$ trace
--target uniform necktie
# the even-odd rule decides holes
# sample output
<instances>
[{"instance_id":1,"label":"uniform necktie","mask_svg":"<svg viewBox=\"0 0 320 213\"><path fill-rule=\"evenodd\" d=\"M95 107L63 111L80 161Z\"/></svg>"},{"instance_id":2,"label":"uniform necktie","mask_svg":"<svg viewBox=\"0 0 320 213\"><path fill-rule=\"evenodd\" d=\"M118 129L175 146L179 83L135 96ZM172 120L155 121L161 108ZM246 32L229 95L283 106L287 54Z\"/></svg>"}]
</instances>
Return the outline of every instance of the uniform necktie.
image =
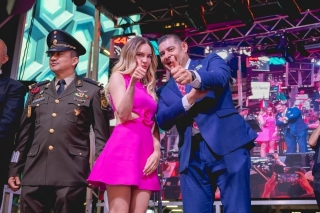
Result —
<instances>
[{"instance_id":1,"label":"uniform necktie","mask_svg":"<svg viewBox=\"0 0 320 213\"><path fill-rule=\"evenodd\" d=\"M185 86L186 85L182 85L177 83L177 85L183 97L186 93ZM198 126L194 120L193 124L193 128L198 129L199 129Z\"/></svg>"},{"instance_id":2,"label":"uniform necktie","mask_svg":"<svg viewBox=\"0 0 320 213\"><path fill-rule=\"evenodd\" d=\"M59 85L59 89L58 87L57 92L58 96L60 96L60 94L64 91L65 85L66 84L65 80L61 79L63 80L59 80L57 85Z\"/></svg>"}]
</instances>

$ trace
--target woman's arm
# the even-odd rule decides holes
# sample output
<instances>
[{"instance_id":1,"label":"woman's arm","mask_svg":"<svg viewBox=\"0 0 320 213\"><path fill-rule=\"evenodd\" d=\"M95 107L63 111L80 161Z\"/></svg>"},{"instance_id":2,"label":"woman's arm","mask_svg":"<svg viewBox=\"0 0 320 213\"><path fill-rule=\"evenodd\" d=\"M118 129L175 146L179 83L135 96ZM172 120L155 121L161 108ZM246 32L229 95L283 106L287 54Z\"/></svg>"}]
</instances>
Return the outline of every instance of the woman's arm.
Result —
<instances>
[{"instance_id":1,"label":"woman's arm","mask_svg":"<svg viewBox=\"0 0 320 213\"><path fill-rule=\"evenodd\" d=\"M149 157L146 163L145 167L143 171L145 175L149 175L150 174L156 170L158 166L161 154L160 147L160 134L159 129L156 123L155 121L152 129L153 143L154 150L152 154Z\"/></svg>"},{"instance_id":2,"label":"woman's arm","mask_svg":"<svg viewBox=\"0 0 320 213\"><path fill-rule=\"evenodd\" d=\"M260 112L258 116L258 121L262 127L263 126L264 126L266 122L265 121L263 117L263 114Z\"/></svg>"},{"instance_id":3,"label":"woman's arm","mask_svg":"<svg viewBox=\"0 0 320 213\"><path fill-rule=\"evenodd\" d=\"M126 89L126 84L124 78L122 74L118 72L115 72L111 77L109 83L109 89L112 99L114 105L116 110L116 115L120 120L121 123L126 121L130 118L133 106L133 100L135 89L135 85L136 81L132 78L131 79L127 88Z\"/></svg>"}]
</instances>

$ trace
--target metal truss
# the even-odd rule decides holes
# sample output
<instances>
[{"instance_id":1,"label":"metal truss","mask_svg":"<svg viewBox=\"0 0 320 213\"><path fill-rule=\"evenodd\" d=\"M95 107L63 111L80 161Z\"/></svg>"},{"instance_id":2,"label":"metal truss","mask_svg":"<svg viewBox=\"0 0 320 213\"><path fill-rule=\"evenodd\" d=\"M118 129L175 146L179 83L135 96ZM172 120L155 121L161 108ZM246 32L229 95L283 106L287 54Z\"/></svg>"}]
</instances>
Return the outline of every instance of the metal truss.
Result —
<instances>
[{"instance_id":1,"label":"metal truss","mask_svg":"<svg viewBox=\"0 0 320 213\"><path fill-rule=\"evenodd\" d=\"M134 15L140 15L140 18L136 21L132 20L129 16L123 17L120 19L118 19L118 23L115 26L115 28L120 28L118 27L124 28L129 27L135 25L140 25L145 24L156 23L166 21L172 21L176 17L183 17L186 9L189 5L181 5L183 6L178 6L160 9L151 11L147 11L140 7L138 8L142 11L141 12Z\"/></svg>"},{"instance_id":2,"label":"metal truss","mask_svg":"<svg viewBox=\"0 0 320 213\"><path fill-rule=\"evenodd\" d=\"M279 36L285 32L290 37L290 41L294 44L301 42L305 44L306 49L311 50L312 54L309 57L313 55L319 56L319 53L313 53L320 51L320 45L317 45L318 41L320 38L320 9L316 10L310 10L302 13L302 18L299 20L292 21L288 16L282 15L267 18L263 18L260 20L255 20L254 24L249 29L245 29L244 23L236 22L215 24L207 26L207 30L204 32L194 32L190 29L183 32L184 36L183 39L188 43L189 47L212 47L225 44L231 45L237 48L244 47L250 47L257 50L263 50L271 46L274 46L278 44Z\"/></svg>"}]
</instances>

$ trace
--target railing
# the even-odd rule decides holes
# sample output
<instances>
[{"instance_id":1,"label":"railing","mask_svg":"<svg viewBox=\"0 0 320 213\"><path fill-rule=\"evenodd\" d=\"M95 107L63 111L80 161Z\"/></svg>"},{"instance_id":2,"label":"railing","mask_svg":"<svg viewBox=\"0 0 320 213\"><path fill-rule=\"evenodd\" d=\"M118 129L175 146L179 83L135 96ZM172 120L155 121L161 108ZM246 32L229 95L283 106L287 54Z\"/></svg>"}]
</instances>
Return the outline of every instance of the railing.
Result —
<instances>
[{"instance_id":1,"label":"railing","mask_svg":"<svg viewBox=\"0 0 320 213\"><path fill-rule=\"evenodd\" d=\"M306 205L313 205L316 207L313 209L317 209L316 204L316 200L312 199L300 200L291 199L293 200L253 200L251 201L251 205L263 205L268 206L270 205L275 206L276 212L277 213L281 213L280 209L284 209L288 206L292 207L293 206L297 208L300 206L304 209L306 208ZM14 192L6 185L5 184L3 195L3 201L2 206L0 209L0 213L10 213L12 212L12 208L13 196L15 194L20 195L20 190ZM161 204L164 210L167 206L182 206L182 202L180 201L175 201L171 202L166 201L162 201ZM223 211L222 205L221 201L215 201L213 205L215 206L215 212L218 213L222 213ZM107 213L104 205L104 203L97 203L97 207L101 209L102 208L103 209L103 213ZM149 207L155 207L156 210L158 206L158 202L150 201L149 203Z\"/></svg>"}]
</instances>

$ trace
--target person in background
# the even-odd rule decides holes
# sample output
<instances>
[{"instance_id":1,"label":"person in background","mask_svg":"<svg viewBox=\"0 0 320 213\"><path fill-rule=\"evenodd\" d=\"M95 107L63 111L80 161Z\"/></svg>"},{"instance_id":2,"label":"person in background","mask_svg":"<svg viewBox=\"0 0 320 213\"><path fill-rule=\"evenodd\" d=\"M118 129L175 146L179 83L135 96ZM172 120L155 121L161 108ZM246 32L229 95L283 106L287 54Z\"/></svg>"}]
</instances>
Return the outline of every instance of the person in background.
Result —
<instances>
[{"instance_id":1,"label":"person in background","mask_svg":"<svg viewBox=\"0 0 320 213\"><path fill-rule=\"evenodd\" d=\"M26 89L24 85L17 81L8 77L6 77L1 69L2 65L8 61L7 50L6 44L0 38L0 145L1 143L0 154L0 208L2 203L2 196L4 184L7 183L8 177L8 173L10 161L10 157L13 149L14 141L15 134L19 127L19 122L23 110L24 102L24 98L26 93Z\"/></svg>"},{"instance_id":2,"label":"person in background","mask_svg":"<svg viewBox=\"0 0 320 213\"><path fill-rule=\"evenodd\" d=\"M261 145L260 152L260 156L262 157L266 157L267 153L274 153L275 149L276 141L280 139L279 138L276 123L273 107L267 107L266 112L262 111L259 114L257 119L260 124L262 131L258 133L258 137L256 138L256 142L257 142Z\"/></svg>"},{"instance_id":3,"label":"person in background","mask_svg":"<svg viewBox=\"0 0 320 213\"><path fill-rule=\"evenodd\" d=\"M22 213L41 213L53 211L57 213L85 212L85 202L87 186L86 180L90 171L90 137L91 125L95 136L96 157L101 152L109 135L109 121L103 87L97 82L90 79L78 77L74 71L79 61L79 56L84 55L86 51L82 44L67 32L58 29L50 32L47 37L48 50L50 69L55 75L54 80L36 83L30 86L30 91L17 136L17 143L12 156L8 182L12 190L17 191L22 185L20 209ZM22 182L19 181L22 174Z\"/></svg>"},{"instance_id":4,"label":"person in background","mask_svg":"<svg viewBox=\"0 0 320 213\"><path fill-rule=\"evenodd\" d=\"M311 95L311 104L313 104L313 109L317 112L319 112L320 98L320 85L319 87L317 83L317 87L315 88L317 88Z\"/></svg>"},{"instance_id":5,"label":"person in background","mask_svg":"<svg viewBox=\"0 0 320 213\"><path fill-rule=\"evenodd\" d=\"M166 70L170 71L171 77L157 92L159 99L156 120L162 130L169 130L175 125L179 134L179 170L180 174L183 206L183 213L197 213L214 212L215 191L218 186L220 190L221 198L225 213L251 213L250 182L250 169L251 163L249 150L254 147L254 139L258 136L255 132L239 114L234 106L230 89L231 72L225 61L215 53L210 54L202 60L190 60L188 53L188 45L176 35L170 34L158 38L158 44L161 61Z\"/></svg>"},{"instance_id":6,"label":"person in background","mask_svg":"<svg viewBox=\"0 0 320 213\"><path fill-rule=\"evenodd\" d=\"M296 107L288 108L285 103L279 101L274 104L274 105L278 113L276 115L276 124L278 127L283 129L285 141L287 145L287 149L286 153L293 153L297 152L296 147L297 143L299 147L299 152L302 153L307 152L307 133L308 127L304 122L302 119L301 111Z\"/></svg>"},{"instance_id":7,"label":"person in background","mask_svg":"<svg viewBox=\"0 0 320 213\"><path fill-rule=\"evenodd\" d=\"M160 182L158 177L157 170L160 158L160 140L159 129L154 121L154 116L157 109L157 98L155 92L155 84L156 86L155 74L157 66L157 59L153 47L148 39L140 36L136 36L128 41L122 49L119 60L114 66L106 92L115 113L116 123L114 130L103 151L97 160L87 181L91 184L107 191L110 213L128 212L132 212L142 213L147 211L150 198L151 192L160 190Z\"/></svg>"}]
</instances>

